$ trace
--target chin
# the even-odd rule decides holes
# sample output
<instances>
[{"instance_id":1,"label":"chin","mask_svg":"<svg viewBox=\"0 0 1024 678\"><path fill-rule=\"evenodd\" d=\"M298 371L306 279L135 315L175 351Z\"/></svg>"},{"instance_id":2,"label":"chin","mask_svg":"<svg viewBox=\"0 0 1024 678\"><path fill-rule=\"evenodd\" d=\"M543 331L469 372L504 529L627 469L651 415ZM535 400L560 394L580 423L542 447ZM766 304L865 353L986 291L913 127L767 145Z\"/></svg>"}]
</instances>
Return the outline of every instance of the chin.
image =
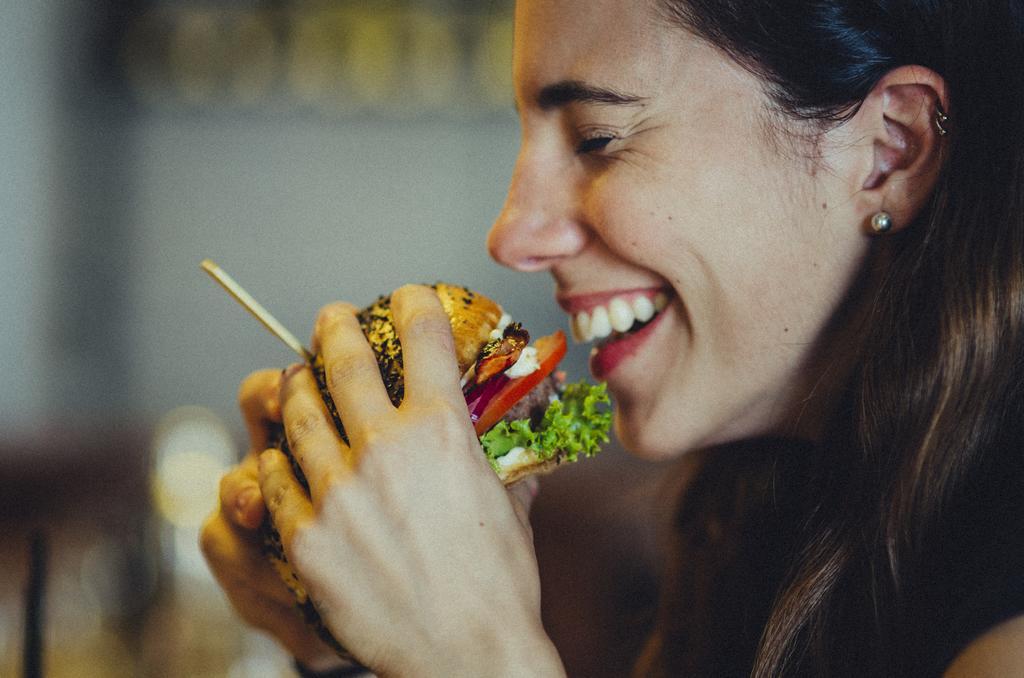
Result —
<instances>
[{"instance_id":1,"label":"chin","mask_svg":"<svg viewBox=\"0 0 1024 678\"><path fill-rule=\"evenodd\" d=\"M627 407L621 406L616 400L613 423L616 437L626 451L643 460L655 462L675 459L698 447L698 441L680 433L686 430L685 423L663 420L654 422Z\"/></svg>"}]
</instances>

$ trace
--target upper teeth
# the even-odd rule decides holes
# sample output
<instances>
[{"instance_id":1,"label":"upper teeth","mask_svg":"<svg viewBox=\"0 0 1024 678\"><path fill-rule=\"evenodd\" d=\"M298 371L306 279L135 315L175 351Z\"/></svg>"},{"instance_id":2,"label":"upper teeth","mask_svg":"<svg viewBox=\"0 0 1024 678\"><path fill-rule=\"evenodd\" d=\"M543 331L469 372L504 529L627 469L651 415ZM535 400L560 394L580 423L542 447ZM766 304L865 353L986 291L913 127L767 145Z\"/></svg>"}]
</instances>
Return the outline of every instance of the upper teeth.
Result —
<instances>
[{"instance_id":1,"label":"upper teeth","mask_svg":"<svg viewBox=\"0 0 1024 678\"><path fill-rule=\"evenodd\" d=\"M588 312L584 311L577 313L572 319L573 336L578 343L609 337L613 331L623 333L628 331L636 321L647 322L658 312L662 311L668 304L668 297L659 291L652 299L644 295L636 295L630 298L623 296L613 298L606 306L596 306Z\"/></svg>"}]
</instances>

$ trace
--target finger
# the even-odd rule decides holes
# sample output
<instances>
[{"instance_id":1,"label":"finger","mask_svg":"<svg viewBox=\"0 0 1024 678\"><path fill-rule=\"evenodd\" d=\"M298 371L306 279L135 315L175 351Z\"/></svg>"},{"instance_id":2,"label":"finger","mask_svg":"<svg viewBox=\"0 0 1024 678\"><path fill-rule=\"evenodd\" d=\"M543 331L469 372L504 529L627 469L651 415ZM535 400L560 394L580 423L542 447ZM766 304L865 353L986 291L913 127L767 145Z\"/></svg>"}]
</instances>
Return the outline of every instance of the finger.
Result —
<instances>
[{"instance_id":1,"label":"finger","mask_svg":"<svg viewBox=\"0 0 1024 678\"><path fill-rule=\"evenodd\" d=\"M240 534L222 514L214 513L204 524L200 533L200 547L214 575L225 591L252 590L264 597L286 604L294 604L294 597L263 553L259 536L254 533Z\"/></svg>"},{"instance_id":2,"label":"finger","mask_svg":"<svg viewBox=\"0 0 1024 678\"><path fill-rule=\"evenodd\" d=\"M281 396L286 435L293 456L306 477L314 504L324 495L328 486L344 468L345 455L347 450L325 405L309 366L296 366L295 369L289 368L282 384Z\"/></svg>"},{"instance_id":3,"label":"finger","mask_svg":"<svg viewBox=\"0 0 1024 678\"><path fill-rule=\"evenodd\" d=\"M245 621L255 627L268 632L276 638L294 658L307 666L320 662L338 664L342 661L304 622L301 611L293 604L280 603L263 598L251 591L240 590L228 593L229 600Z\"/></svg>"},{"instance_id":4,"label":"finger","mask_svg":"<svg viewBox=\"0 0 1024 678\"><path fill-rule=\"evenodd\" d=\"M272 443L268 440L270 425L281 421L280 407L278 398L281 374L279 370L262 370L250 374L240 385L238 395L239 404L244 418L252 449L264 450Z\"/></svg>"},{"instance_id":5,"label":"finger","mask_svg":"<svg viewBox=\"0 0 1024 678\"><path fill-rule=\"evenodd\" d=\"M327 385L347 432L355 436L366 425L377 421L394 410L382 380L378 363L356 317L356 309L348 304L336 303L325 307L318 318L316 332L321 349Z\"/></svg>"},{"instance_id":6,"label":"finger","mask_svg":"<svg viewBox=\"0 0 1024 678\"><path fill-rule=\"evenodd\" d=\"M273 523L281 537L286 554L290 550L297 532L315 518L313 508L304 490L293 475L290 464L284 454L280 450L269 449L259 456L259 477L260 487Z\"/></svg>"},{"instance_id":7,"label":"finger","mask_svg":"<svg viewBox=\"0 0 1024 678\"><path fill-rule=\"evenodd\" d=\"M258 482L258 461L255 454L249 453L242 462L222 477L220 483L220 508L237 526L250 530L257 529L265 516L265 508Z\"/></svg>"},{"instance_id":8,"label":"finger","mask_svg":"<svg viewBox=\"0 0 1024 678\"><path fill-rule=\"evenodd\" d=\"M423 402L441 400L454 404L465 404L459 385L460 376L455 353L450 321L434 291L428 287L408 284L392 294L392 307L396 328L403 348L406 398Z\"/></svg>"}]
</instances>

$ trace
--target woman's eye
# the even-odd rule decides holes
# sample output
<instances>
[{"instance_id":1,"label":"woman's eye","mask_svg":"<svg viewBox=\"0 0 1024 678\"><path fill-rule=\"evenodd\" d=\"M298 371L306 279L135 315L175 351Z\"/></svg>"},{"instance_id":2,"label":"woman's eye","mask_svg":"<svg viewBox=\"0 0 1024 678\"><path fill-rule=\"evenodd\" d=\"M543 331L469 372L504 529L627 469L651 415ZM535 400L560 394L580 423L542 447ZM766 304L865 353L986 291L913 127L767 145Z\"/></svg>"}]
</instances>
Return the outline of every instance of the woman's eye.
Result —
<instances>
[{"instance_id":1,"label":"woman's eye","mask_svg":"<svg viewBox=\"0 0 1024 678\"><path fill-rule=\"evenodd\" d=\"M581 155L595 152L603 149L616 139L612 136L598 136L582 140L576 147L576 153Z\"/></svg>"}]
</instances>

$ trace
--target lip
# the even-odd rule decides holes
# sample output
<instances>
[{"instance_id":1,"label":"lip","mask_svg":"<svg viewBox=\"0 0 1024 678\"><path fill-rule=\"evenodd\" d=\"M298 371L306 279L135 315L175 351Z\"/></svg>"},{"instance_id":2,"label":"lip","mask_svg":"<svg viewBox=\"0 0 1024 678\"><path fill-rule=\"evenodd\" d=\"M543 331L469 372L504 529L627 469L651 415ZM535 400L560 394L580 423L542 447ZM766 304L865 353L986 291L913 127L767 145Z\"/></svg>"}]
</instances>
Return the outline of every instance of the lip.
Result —
<instances>
[{"instance_id":1,"label":"lip","mask_svg":"<svg viewBox=\"0 0 1024 678\"><path fill-rule=\"evenodd\" d=\"M666 308L666 312L660 313L649 323L637 332L626 335L620 339L606 343L593 349L590 358L590 369L596 379L603 381L620 365L640 351L642 347L653 334L656 327L660 325L669 310Z\"/></svg>"},{"instance_id":2,"label":"lip","mask_svg":"<svg viewBox=\"0 0 1024 678\"><path fill-rule=\"evenodd\" d=\"M599 306L607 306L615 297L623 297L629 300L638 296L646 296L652 299L660 292L666 292L665 288L658 286L651 287L624 289L618 290L576 294L569 295L560 293L556 294L556 301L567 313L574 315L584 311L588 312Z\"/></svg>"}]
</instances>

